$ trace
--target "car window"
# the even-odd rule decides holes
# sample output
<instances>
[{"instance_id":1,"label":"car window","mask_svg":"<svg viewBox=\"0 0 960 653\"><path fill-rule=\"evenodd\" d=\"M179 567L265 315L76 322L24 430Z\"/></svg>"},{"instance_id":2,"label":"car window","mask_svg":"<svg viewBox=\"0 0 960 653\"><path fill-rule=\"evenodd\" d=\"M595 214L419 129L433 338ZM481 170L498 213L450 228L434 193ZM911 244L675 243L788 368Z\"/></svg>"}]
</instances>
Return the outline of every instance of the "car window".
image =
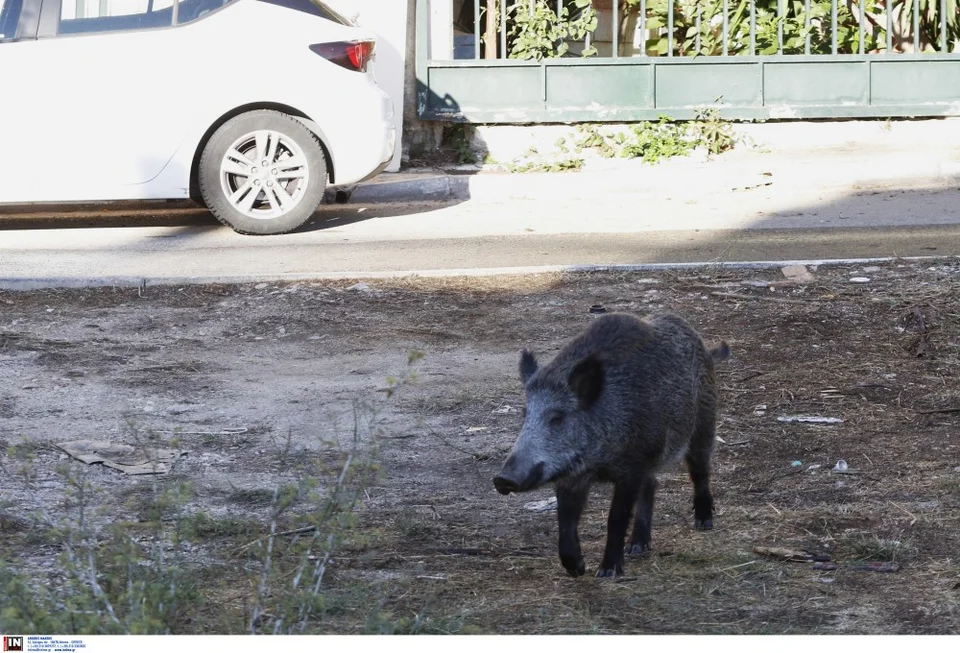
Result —
<instances>
[{"instance_id":1,"label":"car window","mask_svg":"<svg viewBox=\"0 0 960 653\"><path fill-rule=\"evenodd\" d=\"M233 3L237 0L179 0L177 24L180 25L195 21L216 10Z\"/></svg>"},{"instance_id":2,"label":"car window","mask_svg":"<svg viewBox=\"0 0 960 653\"><path fill-rule=\"evenodd\" d=\"M345 25L353 25L352 21L339 14L331 8L325 3L319 0L310 0L316 6L321 16L329 20Z\"/></svg>"},{"instance_id":3,"label":"car window","mask_svg":"<svg viewBox=\"0 0 960 653\"><path fill-rule=\"evenodd\" d=\"M0 41L14 39L22 6L22 0L0 0Z\"/></svg>"},{"instance_id":4,"label":"car window","mask_svg":"<svg viewBox=\"0 0 960 653\"><path fill-rule=\"evenodd\" d=\"M260 0L263 2L276 5L315 16L318 16L343 25L354 26L353 22L332 9L329 5L319 0Z\"/></svg>"},{"instance_id":5,"label":"car window","mask_svg":"<svg viewBox=\"0 0 960 653\"><path fill-rule=\"evenodd\" d=\"M172 25L174 0L64 0L61 5L61 13L58 34L70 34L145 29L168 26Z\"/></svg>"}]
</instances>

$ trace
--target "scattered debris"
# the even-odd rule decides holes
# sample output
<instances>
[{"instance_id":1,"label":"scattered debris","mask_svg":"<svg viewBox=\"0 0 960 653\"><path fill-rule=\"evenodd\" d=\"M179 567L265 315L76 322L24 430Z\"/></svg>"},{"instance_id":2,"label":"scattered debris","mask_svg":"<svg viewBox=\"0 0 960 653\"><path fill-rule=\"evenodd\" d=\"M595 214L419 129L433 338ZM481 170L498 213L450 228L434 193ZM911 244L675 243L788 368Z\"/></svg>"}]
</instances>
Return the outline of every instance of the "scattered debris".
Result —
<instances>
[{"instance_id":1,"label":"scattered debris","mask_svg":"<svg viewBox=\"0 0 960 653\"><path fill-rule=\"evenodd\" d=\"M818 554L813 554L803 550L799 550L780 547L771 547L755 546L753 550L756 554L780 559L792 562L830 562L830 556Z\"/></svg>"},{"instance_id":2,"label":"scattered debris","mask_svg":"<svg viewBox=\"0 0 960 653\"><path fill-rule=\"evenodd\" d=\"M792 265L781 268L781 272L789 281L797 283L807 283L812 282L814 278L805 265Z\"/></svg>"},{"instance_id":3,"label":"scattered debris","mask_svg":"<svg viewBox=\"0 0 960 653\"><path fill-rule=\"evenodd\" d=\"M498 415L507 414L513 414L518 412L517 409L509 405L504 405L497 408L492 411L491 410L492 414L500 414Z\"/></svg>"},{"instance_id":4,"label":"scattered debris","mask_svg":"<svg viewBox=\"0 0 960 653\"><path fill-rule=\"evenodd\" d=\"M550 498L543 500L525 503L523 507L527 510L535 512L548 512L556 510L557 506L557 501L556 497L550 497Z\"/></svg>"},{"instance_id":5,"label":"scattered debris","mask_svg":"<svg viewBox=\"0 0 960 653\"><path fill-rule=\"evenodd\" d=\"M824 561L822 562L814 562L812 567L814 570L825 571L834 571L840 568L837 563Z\"/></svg>"},{"instance_id":6,"label":"scattered debris","mask_svg":"<svg viewBox=\"0 0 960 653\"><path fill-rule=\"evenodd\" d=\"M848 470L848 464L844 459L840 459L833 468L833 471L840 472L844 472Z\"/></svg>"},{"instance_id":7,"label":"scattered debris","mask_svg":"<svg viewBox=\"0 0 960 653\"><path fill-rule=\"evenodd\" d=\"M871 563L865 563L848 565L844 565L842 569L856 571L864 571L882 573L893 573L899 571L901 568L901 564L896 562L873 562Z\"/></svg>"},{"instance_id":8,"label":"scattered debris","mask_svg":"<svg viewBox=\"0 0 960 653\"><path fill-rule=\"evenodd\" d=\"M800 423L825 424L838 424L844 421L842 418L833 417L811 416L795 415L793 416L781 416L776 419L780 422L789 423L795 422Z\"/></svg>"},{"instance_id":9,"label":"scattered debris","mask_svg":"<svg viewBox=\"0 0 960 653\"><path fill-rule=\"evenodd\" d=\"M860 284L864 283L868 283L872 280L868 277L856 276L858 277L852 277L848 280L852 283L856 283Z\"/></svg>"},{"instance_id":10,"label":"scattered debris","mask_svg":"<svg viewBox=\"0 0 960 653\"><path fill-rule=\"evenodd\" d=\"M466 433L469 433L480 432L488 430L488 427L482 426L471 426L466 429Z\"/></svg>"},{"instance_id":11,"label":"scattered debris","mask_svg":"<svg viewBox=\"0 0 960 653\"><path fill-rule=\"evenodd\" d=\"M812 464L808 466L808 471L813 471L818 469L822 467L822 465L820 464Z\"/></svg>"},{"instance_id":12,"label":"scattered debris","mask_svg":"<svg viewBox=\"0 0 960 653\"><path fill-rule=\"evenodd\" d=\"M798 460L794 460L791 464L792 467L800 467L803 465L802 461Z\"/></svg>"},{"instance_id":13,"label":"scattered debris","mask_svg":"<svg viewBox=\"0 0 960 653\"><path fill-rule=\"evenodd\" d=\"M608 312L606 308L601 304L594 304L589 307L588 312L592 314L603 314Z\"/></svg>"},{"instance_id":14,"label":"scattered debris","mask_svg":"<svg viewBox=\"0 0 960 653\"><path fill-rule=\"evenodd\" d=\"M121 471L129 475L164 474L170 472L170 466L181 454L177 450L163 449L137 448L129 445L114 443L107 441L79 440L56 444L56 446L65 451L72 457L87 464L101 463L105 466Z\"/></svg>"},{"instance_id":15,"label":"scattered debris","mask_svg":"<svg viewBox=\"0 0 960 653\"><path fill-rule=\"evenodd\" d=\"M361 292L372 292L374 291L373 287L369 284L362 281L348 287L347 290Z\"/></svg>"},{"instance_id":16,"label":"scattered debris","mask_svg":"<svg viewBox=\"0 0 960 653\"><path fill-rule=\"evenodd\" d=\"M779 547L769 547L755 546L753 550L756 554L779 559L788 562L812 563L811 568L818 571L834 571L838 570L865 571L883 573L890 573L898 571L901 567L900 563L895 562L843 563L834 562L828 555L810 553L806 551Z\"/></svg>"},{"instance_id":17,"label":"scattered debris","mask_svg":"<svg viewBox=\"0 0 960 653\"><path fill-rule=\"evenodd\" d=\"M761 416L766 415L767 405L765 404L760 404L755 406L754 411L754 415Z\"/></svg>"}]
</instances>

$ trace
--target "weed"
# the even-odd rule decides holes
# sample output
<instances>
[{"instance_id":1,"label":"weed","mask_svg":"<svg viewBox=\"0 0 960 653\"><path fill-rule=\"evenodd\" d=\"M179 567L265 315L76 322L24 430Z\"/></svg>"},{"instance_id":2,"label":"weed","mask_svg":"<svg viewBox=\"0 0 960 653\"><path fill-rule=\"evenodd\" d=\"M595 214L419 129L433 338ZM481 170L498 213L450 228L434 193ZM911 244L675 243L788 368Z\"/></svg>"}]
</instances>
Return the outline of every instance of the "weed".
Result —
<instances>
[{"instance_id":1,"label":"weed","mask_svg":"<svg viewBox=\"0 0 960 653\"><path fill-rule=\"evenodd\" d=\"M65 485L63 517L32 526L18 520L17 530L32 533L60 551L57 565L46 582L7 559L0 559L0 631L30 633L131 634L206 632L204 605L219 606L213 613L218 632L287 633L321 632L328 602L325 581L334 552L369 546L370 538L357 527L364 489L372 485L379 473L377 444L382 436L377 402L356 400L354 404L348 446L327 442L321 451L292 451L290 434L280 445L279 459L287 463L285 476L271 489L235 490L230 496L233 502L254 510L254 516L212 515L197 508L193 484L172 474L159 477L129 493L128 503L140 521L109 520L105 507L110 499L94 483L90 468L66 464L57 470ZM378 630L386 632L424 632L425 618L390 621L390 615L380 615ZM28 488L35 480L31 468L33 449L24 445L11 454L28 469L20 477ZM389 379L384 393L389 397L416 377L412 366L405 376ZM139 443L160 441L159 435L130 426L128 436ZM226 610L221 597L229 589L242 592L242 604ZM219 556L217 573L211 573L210 556ZM410 366L422 358L423 352L410 352ZM377 604L368 597L361 597L366 605ZM240 557L241 564L225 564Z\"/></svg>"},{"instance_id":2,"label":"weed","mask_svg":"<svg viewBox=\"0 0 960 653\"><path fill-rule=\"evenodd\" d=\"M909 541L896 539L887 539L876 536L864 536L850 539L846 544L851 554L855 559L867 562L902 562L912 557L916 553L915 548Z\"/></svg>"},{"instance_id":3,"label":"weed","mask_svg":"<svg viewBox=\"0 0 960 653\"><path fill-rule=\"evenodd\" d=\"M731 124L722 119L716 107L706 107L698 110L694 121L687 123L676 123L666 116L660 116L659 121L644 121L632 124L624 131L611 131L594 124L582 124L577 126L576 148L578 152L588 148L594 150L602 157L639 158L648 163L656 163L665 158L687 155L697 147L705 147L710 155L715 155L732 149L735 144L735 138Z\"/></svg>"},{"instance_id":4,"label":"weed","mask_svg":"<svg viewBox=\"0 0 960 653\"><path fill-rule=\"evenodd\" d=\"M694 128L700 144L706 147L708 152L712 155L720 154L733 148L736 142L734 132L731 124L720 117L719 109L715 107L703 107L696 111Z\"/></svg>"},{"instance_id":5,"label":"weed","mask_svg":"<svg viewBox=\"0 0 960 653\"><path fill-rule=\"evenodd\" d=\"M461 165L474 164L478 161L471 145L471 138L468 126L463 124L456 124L445 129L443 139L452 150L456 158L456 162Z\"/></svg>"},{"instance_id":6,"label":"weed","mask_svg":"<svg viewBox=\"0 0 960 653\"><path fill-rule=\"evenodd\" d=\"M506 168L511 172L517 173L538 172L558 172L576 170L581 169L584 163L583 159L579 157L568 157L552 161L528 160L506 164Z\"/></svg>"}]
</instances>

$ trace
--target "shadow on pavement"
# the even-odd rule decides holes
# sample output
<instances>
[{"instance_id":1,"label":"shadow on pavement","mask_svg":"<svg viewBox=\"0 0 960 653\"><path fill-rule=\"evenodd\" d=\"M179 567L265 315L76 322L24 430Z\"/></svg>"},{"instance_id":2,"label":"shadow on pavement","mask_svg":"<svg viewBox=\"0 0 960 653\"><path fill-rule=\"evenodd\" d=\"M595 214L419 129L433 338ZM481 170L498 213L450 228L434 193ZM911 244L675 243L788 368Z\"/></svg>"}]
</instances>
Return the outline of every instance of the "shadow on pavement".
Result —
<instances>
[{"instance_id":1,"label":"shadow on pavement","mask_svg":"<svg viewBox=\"0 0 960 653\"><path fill-rule=\"evenodd\" d=\"M145 203L133 205L125 204L117 207L79 208L60 207L56 210L31 208L0 208L0 231L24 230L103 228L184 227L213 227L227 229L205 208L182 202L173 207L159 204L153 207ZM374 204L370 205L336 204L321 205L310 220L294 233L318 231L350 225L372 219L408 215L443 208L458 203L454 201L434 201L414 204Z\"/></svg>"}]
</instances>

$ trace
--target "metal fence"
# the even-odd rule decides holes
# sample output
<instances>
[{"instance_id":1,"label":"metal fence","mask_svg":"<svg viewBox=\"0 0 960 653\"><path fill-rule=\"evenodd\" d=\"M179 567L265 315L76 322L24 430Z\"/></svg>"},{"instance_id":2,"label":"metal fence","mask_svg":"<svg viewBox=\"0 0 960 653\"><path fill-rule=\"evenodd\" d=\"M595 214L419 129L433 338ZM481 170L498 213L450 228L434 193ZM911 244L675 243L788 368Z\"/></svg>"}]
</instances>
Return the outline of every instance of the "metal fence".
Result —
<instances>
[{"instance_id":1,"label":"metal fence","mask_svg":"<svg viewBox=\"0 0 960 653\"><path fill-rule=\"evenodd\" d=\"M473 20L454 36L452 23L438 22L438 6L452 16L453 0L417 0L417 38L418 112L422 119L500 123L644 120L664 115L677 119L691 118L701 106L718 106L723 117L738 119L960 115L960 20L956 0L597 0L582 7L574 0L463 0L464 14L473 9Z\"/></svg>"},{"instance_id":2,"label":"metal fence","mask_svg":"<svg viewBox=\"0 0 960 653\"><path fill-rule=\"evenodd\" d=\"M644 47L634 56L704 56L814 54L860 54L940 52L960 52L960 19L956 0L652 0L609 0L596 9L591 3L580 8L568 0L465 0L473 5L473 58L524 58L508 46L508 33L515 38L521 12L531 17L549 12L551 23L561 28L573 22L573 15L600 11L609 15L610 49L608 56L620 58L625 18L653 37L644 37ZM492 6L496 12L493 23L496 34L493 39L480 28ZM555 40L539 54L555 57L561 40ZM593 29L585 35L582 49L589 49L594 36ZM494 57L487 51L496 45Z\"/></svg>"}]
</instances>

